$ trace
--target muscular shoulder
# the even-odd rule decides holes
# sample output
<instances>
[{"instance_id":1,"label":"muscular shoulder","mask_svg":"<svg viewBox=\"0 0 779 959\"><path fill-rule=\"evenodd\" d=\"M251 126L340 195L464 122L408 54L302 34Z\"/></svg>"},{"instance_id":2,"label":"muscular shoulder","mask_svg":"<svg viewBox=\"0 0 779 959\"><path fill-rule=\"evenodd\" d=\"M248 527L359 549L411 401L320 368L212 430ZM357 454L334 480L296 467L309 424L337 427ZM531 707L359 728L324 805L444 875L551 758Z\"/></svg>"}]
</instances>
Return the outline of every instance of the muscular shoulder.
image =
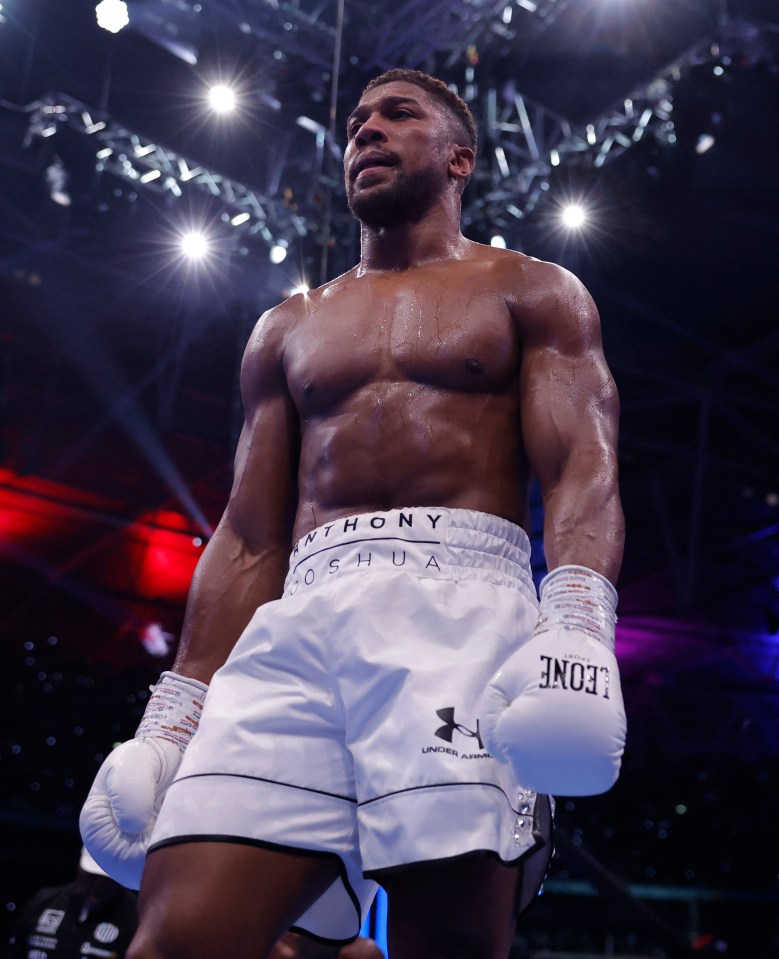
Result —
<instances>
[{"instance_id":1,"label":"muscular shoulder","mask_svg":"<svg viewBox=\"0 0 779 959\"><path fill-rule=\"evenodd\" d=\"M247 344L244 356L244 364L272 362L282 354L286 337L289 331L294 325L303 311L303 294L297 294L263 313L257 321Z\"/></svg>"},{"instance_id":2,"label":"muscular shoulder","mask_svg":"<svg viewBox=\"0 0 779 959\"><path fill-rule=\"evenodd\" d=\"M304 295L297 294L261 314L250 336L244 352L241 368L241 388L246 402L259 399L265 394L276 390L285 384L284 356L287 337L305 311Z\"/></svg>"},{"instance_id":3,"label":"muscular shoulder","mask_svg":"<svg viewBox=\"0 0 779 959\"><path fill-rule=\"evenodd\" d=\"M264 396L286 387L286 371L285 356L287 343L291 334L299 324L311 316L328 297L342 289L354 271L352 270L309 292L295 294L262 314L252 332L244 352L241 369L241 387L245 402L249 403L259 401Z\"/></svg>"},{"instance_id":4,"label":"muscular shoulder","mask_svg":"<svg viewBox=\"0 0 779 959\"><path fill-rule=\"evenodd\" d=\"M502 255L494 261L501 278L500 284L505 293L507 303L525 344L547 344L565 350L567 346L577 349L586 344L600 340L600 324L597 309L592 298L583 283L572 273L560 265L509 251L497 251Z\"/></svg>"},{"instance_id":5,"label":"muscular shoulder","mask_svg":"<svg viewBox=\"0 0 779 959\"><path fill-rule=\"evenodd\" d=\"M516 251L496 248L474 243L472 247L472 257L477 268L488 272L495 286L499 288L519 306L529 308L541 298L570 293L575 286L583 289L581 282L569 271L555 263L544 261Z\"/></svg>"},{"instance_id":6,"label":"muscular shoulder","mask_svg":"<svg viewBox=\"0 0 779 959\"><path fill-rule=\"evenodd\" d=\"M315 312L324 300L343 289L348 280L357 271L353 269L316 288L303 293L297 293L263 313L255 326L247 346L245 359L257 357L264 358L275 351L283 350L287 337L297 324Z\"/></svg>"}]
</instances>

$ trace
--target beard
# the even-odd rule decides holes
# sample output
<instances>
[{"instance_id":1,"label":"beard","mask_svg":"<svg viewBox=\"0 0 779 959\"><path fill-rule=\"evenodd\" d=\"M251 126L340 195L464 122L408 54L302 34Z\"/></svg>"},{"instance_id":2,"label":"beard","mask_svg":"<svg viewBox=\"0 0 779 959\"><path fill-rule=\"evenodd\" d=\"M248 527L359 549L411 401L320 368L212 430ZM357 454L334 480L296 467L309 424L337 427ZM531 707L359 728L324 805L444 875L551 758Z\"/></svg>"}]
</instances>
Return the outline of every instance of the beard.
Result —
<instances>
[{"instance_id":1,"label":"beard","mask_svg":"<svg viewBox=\"0 0 779 959\"><path fill-rule=\"evenodd\" d=\"M390 228L419 221L432 206L441 189L440 172L432 168L409 174L402 170L397 170L392 182L383 186L377 185L364 192L355 191L353 184L347 184L347 203L350 211L358 221L371 228Z\"/></svg>"}]
</instances>

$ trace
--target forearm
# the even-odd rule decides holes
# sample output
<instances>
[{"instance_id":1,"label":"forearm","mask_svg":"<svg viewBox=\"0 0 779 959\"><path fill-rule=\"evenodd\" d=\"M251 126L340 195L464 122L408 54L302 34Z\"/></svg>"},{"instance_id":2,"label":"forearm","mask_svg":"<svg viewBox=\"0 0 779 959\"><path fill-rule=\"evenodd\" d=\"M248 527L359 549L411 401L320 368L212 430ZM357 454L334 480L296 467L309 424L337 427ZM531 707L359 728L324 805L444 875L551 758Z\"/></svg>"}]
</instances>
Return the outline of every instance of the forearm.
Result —
<instances>
[{"instance_id":1,"label":"forearm","mask_svg":"<svg viewBox=\"0 0 779 959\"><path fill-rule=\"evenodd\" d=\"M624 546L624 520L619 493L616 454L611 448L593 447L572 452L555 486L544 495L545 520L544 529L544 544L548 568L552 569L569 564L585 566L598 572L615 584L621 565Z\"/></svg>"},{"instance_id":2,"label":"forearm","mask_svg":"<svg viewBox=\"0 0 779 959\"><path fill-rule=\"evenodd\" d=\"M180 645L172 671L209 683L214 672L223 664L257 608L262 605L281 596L286 573L289 550L288 543L266 544L253 550L234 529L228 519L224 518L209 543L195 571L189 593Z\"/></svg>"}]
</instances>

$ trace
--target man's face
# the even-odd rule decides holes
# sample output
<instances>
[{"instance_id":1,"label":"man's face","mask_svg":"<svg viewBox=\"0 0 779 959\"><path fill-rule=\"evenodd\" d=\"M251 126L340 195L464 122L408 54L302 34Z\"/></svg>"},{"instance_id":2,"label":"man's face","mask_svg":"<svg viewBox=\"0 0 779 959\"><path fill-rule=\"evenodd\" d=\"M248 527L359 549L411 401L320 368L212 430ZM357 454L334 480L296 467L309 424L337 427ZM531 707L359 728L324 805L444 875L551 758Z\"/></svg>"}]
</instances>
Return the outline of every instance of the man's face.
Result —
<instances>
[{"instance_id":1,"label":"man's face","mask_svg":"<svg viewBox=\"0 0 779 959\"><path fill-rule=\"evenodd\" d=\"M348 205L355 217L369 226L380 227L418 220L428 210L443 191L448 181L447 160L452 144L451 123L437 100L415 84L396 81L376 87L364 96L347 122L348 140L344 158L345 178Z\"/></svg>"}]
</instances>

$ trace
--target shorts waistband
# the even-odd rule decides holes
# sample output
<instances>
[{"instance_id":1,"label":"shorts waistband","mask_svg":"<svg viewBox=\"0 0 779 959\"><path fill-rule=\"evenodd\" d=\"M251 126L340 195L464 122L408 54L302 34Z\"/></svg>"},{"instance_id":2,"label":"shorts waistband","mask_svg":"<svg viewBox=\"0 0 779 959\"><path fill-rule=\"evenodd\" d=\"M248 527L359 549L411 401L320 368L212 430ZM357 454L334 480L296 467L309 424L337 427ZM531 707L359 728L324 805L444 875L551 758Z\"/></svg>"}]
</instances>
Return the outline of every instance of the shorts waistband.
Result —
<instances>
[{"instance_id":1,"label":"shorts waistband","mask_svg":"<svg viewBox=\"0 0 779 959\"><path fill-rule=\"evenodd\" d=\"M342 517L316 528L301 538L292 551L284 592L285 597L303 590L320 588L347 575L374 573L408 572L424 577L453 580L480 579L519 588L534 604L537 600L530 569L530 542L524 530L501 517L472 510L455 508L411 507Z\"/></svg>"}]
</instances>

